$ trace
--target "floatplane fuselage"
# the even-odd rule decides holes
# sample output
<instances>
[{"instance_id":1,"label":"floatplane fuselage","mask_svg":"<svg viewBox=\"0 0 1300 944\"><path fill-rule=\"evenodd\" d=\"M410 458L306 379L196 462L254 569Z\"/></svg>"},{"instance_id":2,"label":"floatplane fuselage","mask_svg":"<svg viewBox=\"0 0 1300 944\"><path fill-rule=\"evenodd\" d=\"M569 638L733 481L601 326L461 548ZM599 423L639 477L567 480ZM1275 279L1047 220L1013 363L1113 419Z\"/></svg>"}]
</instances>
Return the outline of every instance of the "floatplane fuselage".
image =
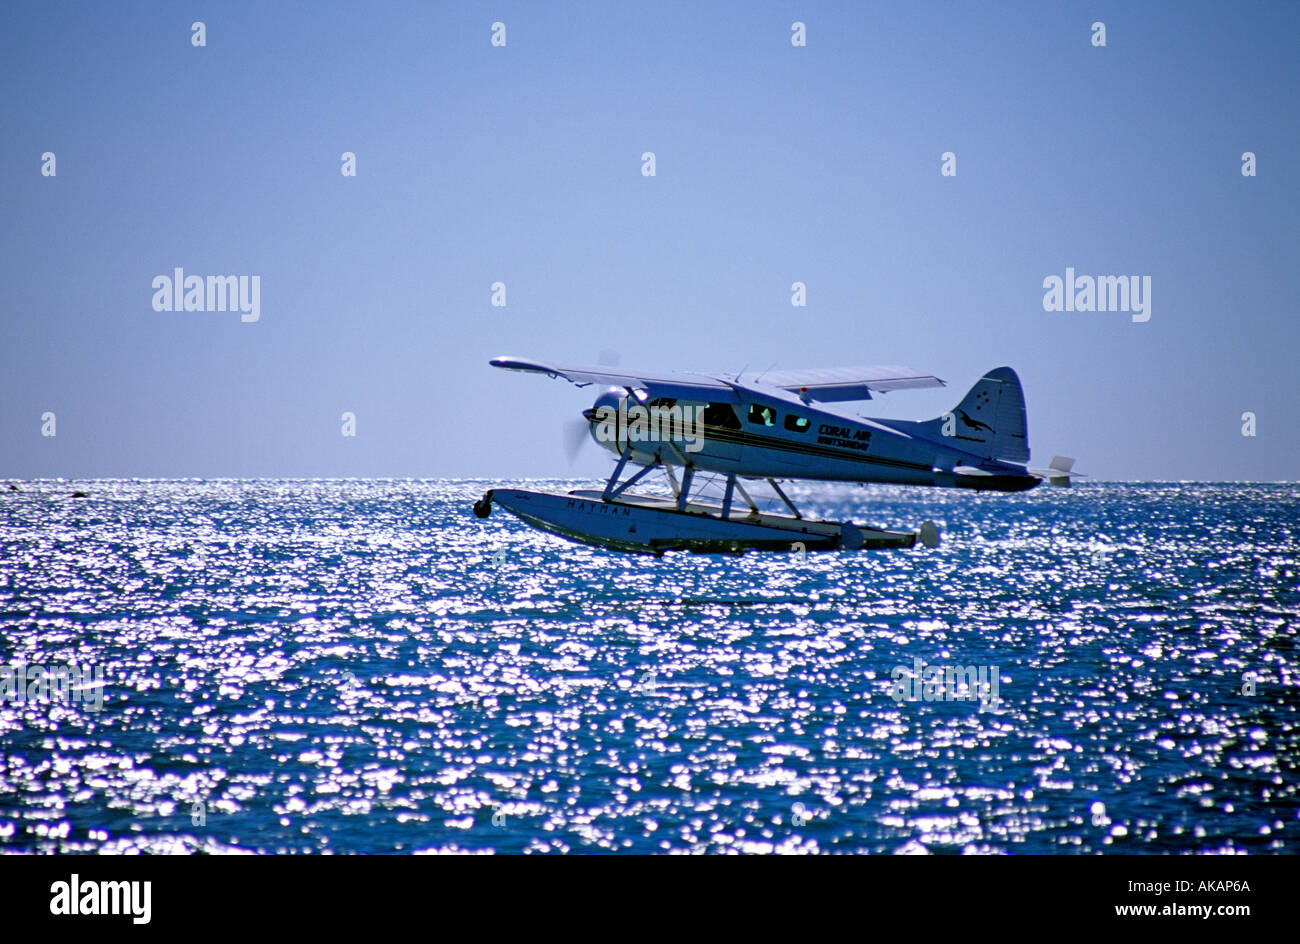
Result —
<instances>
[{"instance_id":1,"label":"floatplane fuselage","mask_svg":"<svg viewBox=\"0 0 1300 944\"><path fill-rule=\"evenodd\" d=\"M893 390L943 386L938 378L900 367L848 368L769 372L760 376L637 372L601 367L570 367L499 357L493 366L560 377L580 385L603 384L607 387L584 414L591 438L618 458L604 490L558 496L493 489L474 509L485 517L494 500L534 526L577 540L625 550L661 551L668 548L733 551L800 544L811 547L911 546L916 534L868 529L846 523L818 522L824 539L805 545L810 526L779 486L778 480L798 479L860 483L879 483L1015 492L1033 488L1044 480L1068 486L1072 461L1057 457L1047 470L1030 470L1024 399L1018 376L1004 366L986 373L955 408L934 419L916 422L862 417L839 405ZM740 481L766 479L793 515L761 515ZM697 472L719 473L726 482L721 505L707 505L691 499L692 480ZM656 468L667 473L675 500L630 495L627 490ZM593 525L592 515L616 522L626 519L628 530ZM737 493L749 512L738 517L734 510ZM639 470L620 483L629 466Z\"/></svg>"},{"instance_id":2,"label":"floatplane fuselage","mask_svg":"<svg viewBox=\"0 0 1300 944\"><path fill-rule=\"evenodd\" d=\"M643 403L625 391L610 389L583 415L590 425L590 435L597 444L637 466L662 463L751 478L802 479L859 483L880 483L1013 491L1032 489L1043 480L1040 476L988 454L992 416L991 397L928 423L865 418L825 410L794 395L780 396L778 391L748 391L739 407L725 403L656 397ZM1018 439L1025 439L1022 419Z\"/></svg>"}]
</instances>

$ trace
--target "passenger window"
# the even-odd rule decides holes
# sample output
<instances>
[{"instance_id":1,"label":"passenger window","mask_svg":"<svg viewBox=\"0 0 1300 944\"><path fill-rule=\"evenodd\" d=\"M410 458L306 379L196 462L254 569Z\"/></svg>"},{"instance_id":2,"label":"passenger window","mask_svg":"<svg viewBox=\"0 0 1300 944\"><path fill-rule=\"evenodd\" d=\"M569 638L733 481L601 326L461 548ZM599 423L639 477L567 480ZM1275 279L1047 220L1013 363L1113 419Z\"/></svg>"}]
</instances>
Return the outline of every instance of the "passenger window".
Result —
<instances>
[{"instance_id":1,"label":"passenger window","mask_svg":"<svg viewBox=\"0 0 1300 944\"><path fill-rule=\"evenodd\" d=\"M704 413L704 424L711 427L737 430L741 428L741 424L734 410L730 405L722 403L707 403Z\"/></svg>"},{"instance_id":2,"label":"passenger window","mask_svg":"<svg viewBox=\"0 0 1300 944\"><path fill-rule=\"evenodd\" d=\"M755 403L750 405L748 413L748 418L751 423L767 426L771 426L775 425L775 411L770 407Z\"/></svg>"},{"instance_id":3,"label":"passenger window","mask_svg":"<svg viewBox=\"0 0 1300 944\"><path fill-rule=\"evenodd\" d=\"M799 416L795 414L786 414L784 421L785 429L801 433L806 432L810 425L810 420L805 417Z\"/></svg>"}]
</instances>

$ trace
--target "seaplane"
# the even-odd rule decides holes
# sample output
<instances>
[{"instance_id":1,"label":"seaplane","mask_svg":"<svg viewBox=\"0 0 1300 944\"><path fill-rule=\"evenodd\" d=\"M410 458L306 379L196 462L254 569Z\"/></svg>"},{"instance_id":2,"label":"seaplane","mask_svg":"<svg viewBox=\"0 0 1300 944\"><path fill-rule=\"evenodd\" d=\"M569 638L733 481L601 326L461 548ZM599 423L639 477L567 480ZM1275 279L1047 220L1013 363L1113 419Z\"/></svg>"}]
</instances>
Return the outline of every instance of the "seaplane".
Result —
<instances>
[{"instance_id":1,"label":"seaplane","mask_svg":"<svg viewBox=\"0 0 1300 944\"><path fill-rule=\"evenodd\" d=\"M490 361L492 367L562 379L580 387L603 387L577 430L614 454L615 467L602 489L578 489L564 494L502 488L489 489L472 507L477 518L488 518L495 503L534 528L574 541L619 551L662 555L666 550L737 554L751 550L806 551L936 547L940 538L937 526L926 520L915 530L890 530L841 521L812 520L802 514L779 483L790 480L894 484L1004 492L1023 492L1043 482L1069 487L1074 459L1056 456L1046 469L1030 469L1025 399L1017 373L1003 366L984 373L955 408L929 421L872 420L848 407L890 392L947 386L940 378L898 365L729 373L638 371L606 365L572 365L501 356ZM632 492L654 471L666 478L670 493L659 495ZM782 507L762 512L750 491L764 481ZM721 490L720 500L694 487L707 477Z\"/></svg>"}]
</instances>

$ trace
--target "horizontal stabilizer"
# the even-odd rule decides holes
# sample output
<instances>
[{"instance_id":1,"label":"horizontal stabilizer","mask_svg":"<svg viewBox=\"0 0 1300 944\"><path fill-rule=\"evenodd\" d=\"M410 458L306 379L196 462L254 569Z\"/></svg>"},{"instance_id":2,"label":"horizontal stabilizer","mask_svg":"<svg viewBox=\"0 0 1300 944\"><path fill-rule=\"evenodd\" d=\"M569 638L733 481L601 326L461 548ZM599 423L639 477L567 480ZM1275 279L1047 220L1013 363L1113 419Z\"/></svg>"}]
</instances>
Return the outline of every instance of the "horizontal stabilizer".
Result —
<instances>
[{"instance_id":1,"label":"horizontal stabilizer","mask_svg":"<svg viewBox=\"0 0 1300 944\"><path fill-rule=\"evenodd\" d=\"M1027 471L1052 485L1063 487L1071 487L1073 478L1083 478L1087 476L1082 473L1076 473L1072 471L1076 459L1070 457L1054 456L1047 469L1031 469Z\"/></svg>"}]
</instances>

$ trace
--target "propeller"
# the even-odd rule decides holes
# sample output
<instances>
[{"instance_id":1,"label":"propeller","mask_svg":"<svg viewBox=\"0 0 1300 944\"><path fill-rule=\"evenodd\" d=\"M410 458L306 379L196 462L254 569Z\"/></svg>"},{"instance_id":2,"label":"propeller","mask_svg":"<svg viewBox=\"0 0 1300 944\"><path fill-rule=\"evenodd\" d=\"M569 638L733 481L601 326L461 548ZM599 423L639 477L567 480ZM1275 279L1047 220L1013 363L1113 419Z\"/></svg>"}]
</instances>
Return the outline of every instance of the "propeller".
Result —
<instances>
[{"instance_id":1,"label":"propeller","mask_svg":"<svg viewBox=\"0 0 1300 944\"><path fill-rule=\"evenodd\" d=\"M575 463L586 445L591 441L589 436L590 424L583 418L564 421L562 432L565 453L570 465ZM617 366L621 358L618 351L610 348L603 348L598 352L597 363L601 366Z\"/></svg>"},{"instance_id":2,"label":"propeller","mask_svg":"<svg viewBox=\"0 0 1300 944\"><path fill-rule=\"evenodd\" d=\"M589 423L584 419L566 420L563 425L564 444L566 456L570 465L574 464L583 449L584 445L589 441Z\"/></svg>"}]
</instances>

